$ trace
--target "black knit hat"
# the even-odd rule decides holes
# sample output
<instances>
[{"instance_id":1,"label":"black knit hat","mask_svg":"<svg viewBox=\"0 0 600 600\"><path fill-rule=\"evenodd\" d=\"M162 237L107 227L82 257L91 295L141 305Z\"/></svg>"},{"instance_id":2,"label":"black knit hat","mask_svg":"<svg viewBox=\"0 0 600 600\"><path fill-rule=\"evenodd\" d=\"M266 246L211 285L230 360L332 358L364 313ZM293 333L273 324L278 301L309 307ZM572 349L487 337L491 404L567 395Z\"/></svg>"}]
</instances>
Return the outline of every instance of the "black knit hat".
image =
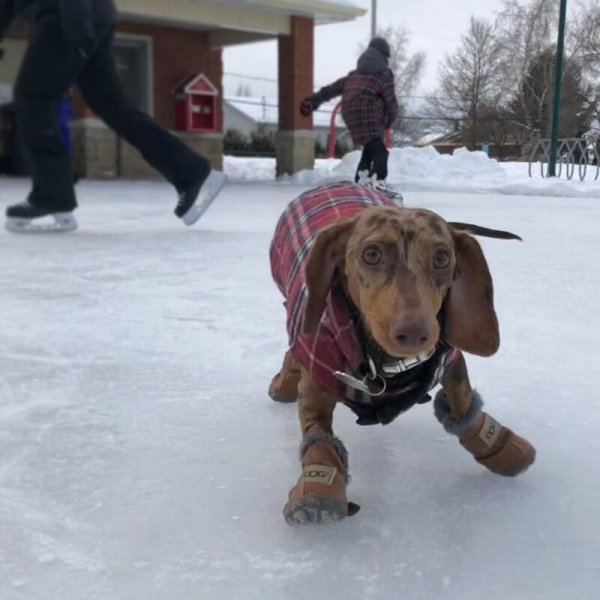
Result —
<instances>
[{"instance_id":1,"label":"black knit hat","mask_svg":"<svg viewBox=\"0 0 600 600\"><path fill-rule=\"evenodd\" d=\"M390 57L391 53L390 47L388 42L384 38L378 37L374 37L369 43L368 47L373 48L380 52L384 56L388 58Z\"/></svg>"}]
</instances>

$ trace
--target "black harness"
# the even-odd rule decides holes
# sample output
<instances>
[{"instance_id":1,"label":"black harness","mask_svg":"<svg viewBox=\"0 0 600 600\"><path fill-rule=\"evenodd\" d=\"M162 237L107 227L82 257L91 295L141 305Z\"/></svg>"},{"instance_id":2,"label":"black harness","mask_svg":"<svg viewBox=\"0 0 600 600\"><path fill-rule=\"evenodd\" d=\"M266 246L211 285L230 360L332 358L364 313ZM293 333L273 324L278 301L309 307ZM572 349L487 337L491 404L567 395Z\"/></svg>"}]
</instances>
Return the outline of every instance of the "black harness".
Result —
<instances>
[{"instance_id":1,"label":"black harness","mask_svg":"<svg viewBox=\"0 0 600 600\"><path fill-rule=\"evenodd\" d=\"M355 321L357 336L363 352L364 359L359 368L360 380L355 380L368 388L371 394L365 402L363 393L360 400L344 400L345 404L358 416L357 425L388 424L404 412L416 404L424 404L432 399L427 392L439 382L443 374L446 359L452 349L445 341L439 340L432 355L422 361L403 369L403 361L388 355L372 338L368 338L359 322ZM394 373L395 369L402 372ZM396 364L399 368L393 369Z\"/></svg>"}]
</instances>

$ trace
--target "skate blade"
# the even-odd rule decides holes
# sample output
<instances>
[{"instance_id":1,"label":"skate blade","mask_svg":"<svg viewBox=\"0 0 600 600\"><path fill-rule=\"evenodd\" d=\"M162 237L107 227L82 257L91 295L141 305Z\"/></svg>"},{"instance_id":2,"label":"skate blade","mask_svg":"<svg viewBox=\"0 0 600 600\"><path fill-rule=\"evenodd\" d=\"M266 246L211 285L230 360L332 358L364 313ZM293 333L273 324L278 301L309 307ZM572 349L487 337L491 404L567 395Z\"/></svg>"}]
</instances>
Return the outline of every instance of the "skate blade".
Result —
<instances>
[{"instance_id":1,"label":"skate blade","mask_svg":"<svg viewBox=\"0 0 600 600\"><path fill-rule=\"evenodd\" d=\"M389 188L383 189L374 188L378 193L382 194L395 201L399 206L403 206L403 197L400 193L393 190Z\"/></svg>"},{"instance_id":2,"label":"skate blade","mask_svg":"<svg viewBox=\"0 0 600 600\"><path fill-rule=\"evenodd\" d=\"M391 196L392 200L396 201L395 202L398 206L402 206L404 205L404 201L403 197L400 193L396 192L393 192Z\"/></svg>"},{"instance_id":3,"label":"skate blade","mask_svg":"<svg viewBox=\"0 0 600 600\"><path fill-rule=\"evenodd\" d=\"M330 497L322 496L311 496L298 499L291 507L288 503L284 509L284 517L287 524L293 526L297 526L311 524L327 524L334 523L341 520L347 516L347 504Z\"/></svg>"},{"instance_id":4,"label":"skate blade","mask_svg":"<svg viewBox=\"0 0 600 600\"><path fill-rule=\"evenodd\" d=\"M56 213L49 215L54 220L49 222L38 222L46 217L35 219L27 219L15 217L7 217L5 225L6 229L13 233L58 233L75 231L79 225L70 211L65 213Z\"/></svg>"},{"instance_id":5,"label":"skate blade","mask_svg":"<svg viewBox=\"0 0 600 600\"><path fill-rule=\"evenodd\" d=\"M182 219L185 224L189 226L197 222L210 206L225 185L227 179L224 173L217 171L211 171L209 176L202 186L198 197L194 203L187 212L183 215Z\"/></svg>"},{"instance_id":6,"label":"skate blade","mask_svg":"<svg viewBox=\"0 0 600 600\"><path fill-rule=\"evenodd\" d=\"M403 206L404 202L403 197L400 192L397 192L390 188L383 188L377 187L377 185L367 178L365 181L358 180L358 185L366 189L374 191L387 197L395 201L398 206Z\"/></svg>"}]
</instances>

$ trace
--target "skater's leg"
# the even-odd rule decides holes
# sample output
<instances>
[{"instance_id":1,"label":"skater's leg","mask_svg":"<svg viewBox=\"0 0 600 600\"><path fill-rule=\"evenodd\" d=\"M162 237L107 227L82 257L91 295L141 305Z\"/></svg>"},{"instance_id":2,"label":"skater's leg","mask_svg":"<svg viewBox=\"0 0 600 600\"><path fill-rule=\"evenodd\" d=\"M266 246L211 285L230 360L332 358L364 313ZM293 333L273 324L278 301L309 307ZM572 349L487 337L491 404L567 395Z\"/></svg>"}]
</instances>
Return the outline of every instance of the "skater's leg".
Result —
<instances>
[{"instance_id":1,"label":"skater's leg","mask_svg":"<svg viewBox=\"0 0 600 600\"><path fill-rule=\"evenodd\" d=\"M388 174L388 168L387 166L389 153L382 138L378 137L368 142L370 152L372 159L371 175L376 175L378 181L386 181Z\"/></svg>"},{"instance_id":2,"label":"skater's leg","mask_svg":"<svg viewBox=\"0 0 600 600\"><path fill-rule=\"evenodd\" d=\"M207 159L193 151L177 138L161 127L149 116L135 107L125 94L118 76L111 53L112 32L108 32L101 41L98 48L79 75L77 83L87 104L112 129L140 152L146 161L179 190L188 186L203 182L210 174L210 165Z\"/></svg>"},{"instance_id":3,"label":"skater's leg","mask_svg":"<svg viewBox=\"0 0 600 600\"><path fill-rule=\"evenodd\" d=\"M76 206L71 161L61 141L56 104L74 81L84 62L76 47L65 39L58 17L50 15L41 20L34 30L15 84L15 103L17 128L24 142L31 163L32 190L29 198L32 204L49 212L72 211Z\"/></svg>"},{"instance_id":4,"label":"skater's leg","mask_svg":"<svg viewBox=\"0 0 600 600\"><path fill-rule=\"evenodd\" d=\"M388 186L386 181L388 174L388 160L389 152L386 147L384 141L380 136L369 141L364 147L364 152L369 156L370 162L368 177L363 178L364 185L383 193L396 201L399 205L403 205L403 199L401 194Z\"/></svg>"},{"instance_id":5,"label":"skater's leg","mask_svg":"<svg viewBox=\"0 0 600 600\"><path fill-rule=\"evenodd\" d=\"M369 176L371 173L371 169L372 159L370 149L368 145L363 146L360 160L358 164L355 176L355 183L358 183L361 179L361 173L366 171Z\"/></svg>"}]
</instances>

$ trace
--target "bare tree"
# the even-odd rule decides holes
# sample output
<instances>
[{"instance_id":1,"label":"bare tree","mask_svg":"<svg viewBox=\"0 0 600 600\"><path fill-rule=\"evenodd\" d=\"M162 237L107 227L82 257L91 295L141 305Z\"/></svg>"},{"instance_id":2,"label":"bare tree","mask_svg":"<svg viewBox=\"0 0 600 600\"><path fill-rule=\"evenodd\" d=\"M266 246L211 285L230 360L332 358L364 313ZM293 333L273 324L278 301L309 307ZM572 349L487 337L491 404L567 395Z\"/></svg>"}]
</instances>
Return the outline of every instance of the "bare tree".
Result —
<instances>
[{"instance_id":1,"label":"bare tree","mask_svg":"<svg viewBox=\"0 0 600 600\"><path fill-rule=\"evenodd\" d=\"M496 20L501 57L500 77L505 92L503 105L509 105L509 114L514 119L515 127L522 133L528 130L530 142L540 135L540 126L547 122L548 112L548 99L553 87L554 72L547 60L540 63L540 57L546 56L556 37L559 3L555 0L531 0L527 4L520 0L505 0L503 9Z\"/></svg>"},{"instance_id":2,"label":"bare tree","mask_svg":"<svg viewBox=\"0 0 600 600\"><path fill-rule=\"evenodd\" d=\"M541 135L549 136L556 71L555 59L559 1L555 0L504 0L504 5L493 24L473 18L458 50L447 58L440 68L440 84L431 103L433 116L459 119L463 137L470 148L484 141L502 145L508 143L526 145ZM560 135L570 137L581 131L594 115L600 118L600 6L597 0L580 0L579 4L571 7L567 30L568 34L564 62L560 114Z\"/></svg>"},{"instance_id":3,"label":"bare tree","mask_svg":"<svg viewBox=\"0 0 600 600\"><path fill-rule=\"evenodd\" d=\"M528 124L532 131L536 131L541 137L549 137L553 108L553 97L555 73L555 50L551 46L534 58L530 70L524 80L513 104L515 111L522 113L514 119ZM564 62L562 77L562 90L560 108L560 121L559 137L579 137L580 133L585 130L586 123L590 120L589 116L588 89L583 77L581 67L578 61L568 55Z\"/></svg>"},{"instance_id":4,"label":"bare tree","mask_svg":"<svg viewBox=\"0 0 600 600\"><path fill-rule=\"evenodd\" d=\"M595 118L600 120L600 7L596 0L590 0L590 2L580 4L580 10L573 15L567 29L567 41L572 56L576 58L581 66L583 78L588 87L588 103L590 112Z\"/></svg>"},{"instance_id":5,"label":"bare tree","mask_svg":"<svg viewBox=\"0 0 600 600\"><path fill-rule=\"evenodd\" d=\"M518 0L504 0L504 7L496 19L496 24L498 35L498 43L502 50L506 73L505 81L514 81L514 90L530 71L531 63L554 41L557 25L559 3L555 0L531 0L528 4Z\"/></svg>"},{"instance_id":6,"label":"bare tree","mask_svg":"<svg viewBox=\"0 0 600 600\"><path fill-rule=\"evenodd\" d=\"M572 15L567 28L567 46L571 55L579 57L582 62L582 67L589 70L589 74L593 76L596 80L600 79L600 5L598 5L597 0L593 0L587 3L579 3L579 10Z\"/></svg>"},{"instance_id":7,"label":"bare tree","mask_svg":"<svg viewBox=\"0 0 600 600\"><path fill-rule=\"evenodd\" d=\"M559 3L555 0L531 0L525 4L519 0L505 0L505 6L497 21L502 49L506 88L512 97L511 108L515 121L523 129L529 130L530 142L539 136L546 137L550 136L550 125L553 108L553 95L556 73L555 61ZM561 86L560 125L559 136L572 137L581 131L590 120L593 107L598 104L597 80L600 73L600 10L596 0L581 4L574 6L569 14Z\"/></svg>"},{"instance_id":8,"label":"bare tree","mask_svg":"<svg viewBox=\"0 0 600 600\"><path fill-rule=\"evenodd\" d=\"M468 147L475 148L482 134L482 119L484 115L488 120L491 107L498 106L503 90L499 85L500 51L494 25L488 21L471 17L468 31L462 38L462 44L454 54L447 56L440 68L440 86L431 101L433 113L440 117L452 117L460 119Z\"/></svg>"}]
</instances>

